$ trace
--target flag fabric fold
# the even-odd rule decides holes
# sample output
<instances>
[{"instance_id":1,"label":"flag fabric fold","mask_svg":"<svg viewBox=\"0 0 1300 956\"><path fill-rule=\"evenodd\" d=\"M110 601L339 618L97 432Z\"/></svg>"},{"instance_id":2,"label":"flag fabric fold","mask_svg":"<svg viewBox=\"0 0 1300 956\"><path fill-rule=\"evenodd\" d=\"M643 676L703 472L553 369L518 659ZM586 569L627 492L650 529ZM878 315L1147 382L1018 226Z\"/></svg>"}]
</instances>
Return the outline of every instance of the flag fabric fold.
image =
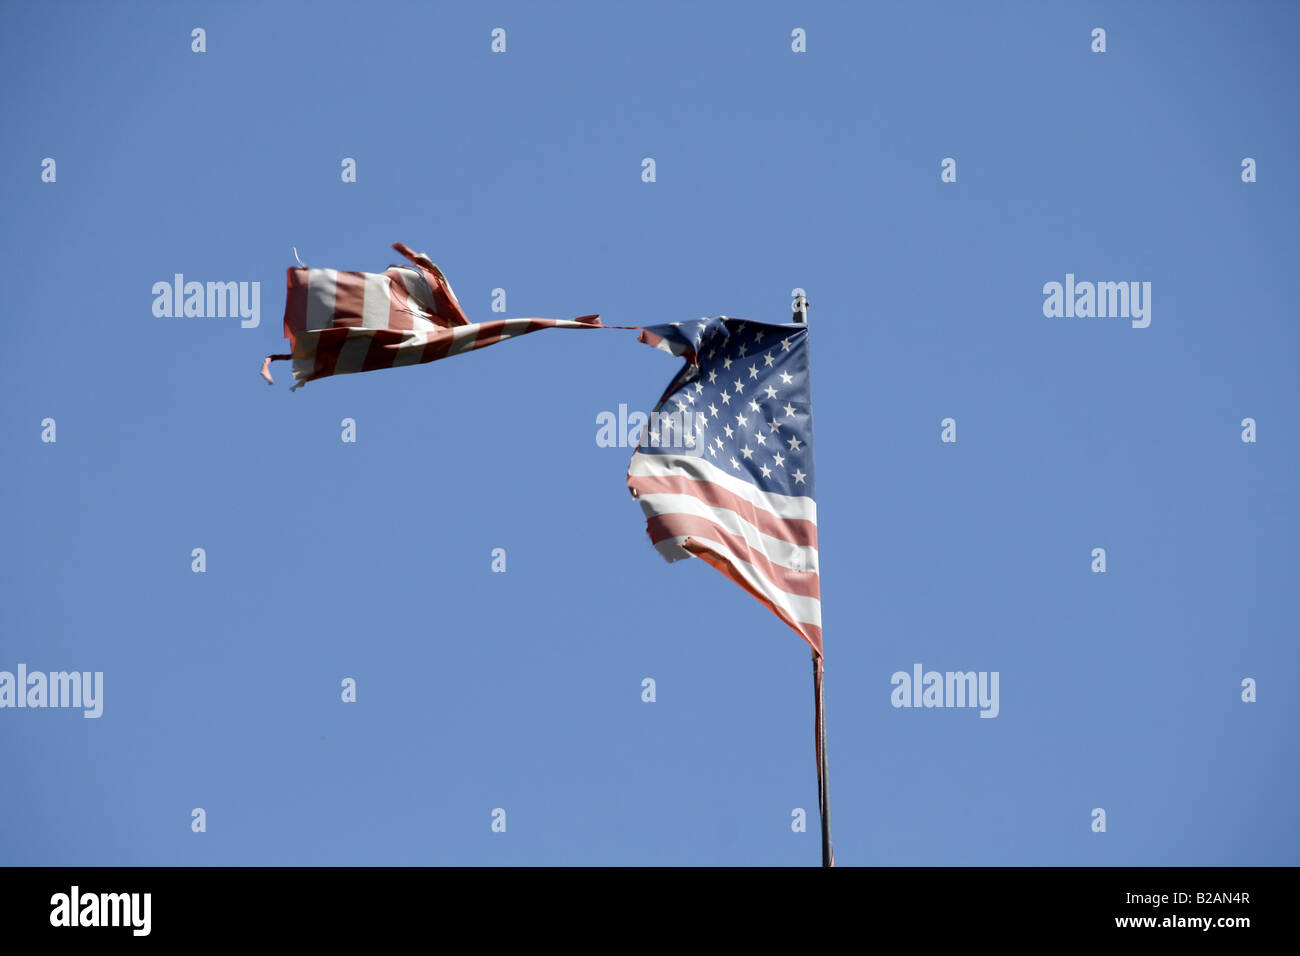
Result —
<instances>
[{"instance_id":1,"label":"flag fabric fold","mask_svg":"<svg viewBox=\"0 0 1300 956\"><path fill-rule=\"evenodd\" d=\"M768 324L718 317L643 328L640 341L686 359L648 420L628 469L627 486L642 507L651 541L666 560L699 557L748 591L808 642L819 657L822 651L821 612L807 324Z\"/></svg>"},{"instance_id":2,"label":"flag fabric fold","mask_svg":"<svg viewBox=\"0 0 1300 956\"><path fill-rule=\"evenodd\" d=\"M426 363L491 345L544 328L602 328L596 314L567 320L544 318L499 319L474 324L466 317L443 272L427 257L398 242L393 245L412 265L391 265L382 273L351 272L324 268L292 267L287 270L287 291L283 333L291 344L291 352L266 357L260 374L271 384L270 364L277 360L293 360L294 390L307 382L328 376Z\"/></svg>"}]
</instances>

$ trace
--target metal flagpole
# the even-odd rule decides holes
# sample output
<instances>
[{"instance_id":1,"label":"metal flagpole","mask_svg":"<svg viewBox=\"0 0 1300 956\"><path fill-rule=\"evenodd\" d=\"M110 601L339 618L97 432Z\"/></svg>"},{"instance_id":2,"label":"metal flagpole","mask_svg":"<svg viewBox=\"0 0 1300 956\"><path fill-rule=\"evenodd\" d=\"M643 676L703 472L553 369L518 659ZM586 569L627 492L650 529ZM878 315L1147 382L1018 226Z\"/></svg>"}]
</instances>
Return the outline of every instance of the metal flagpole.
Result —
<instances>
[{"instance_id":1,"label":"metal flagpole","mask_svg":"<svg viewBox=\"0 0 1300 956\"><path fill-rule=\"evenodd\" d=\"M834 863L830 818L827 764L823 678L824 674L823 657L814 649L812 655L815 711L815 736L822 860L822 867L833 867ZM810 304L804 295L798 295L793 304L793 322L807 325L807 314Z\"/></svg>"},{"instance_id":2,"label":"metal flagpole","mask_svg":"<svg viewBox=\"0 0 1300 956\"><path fill-rule=\"evenodd\" d=\"M817 755L819 807L821 826L822 867L834 867L834 858L831 834L827 769L824 698L823 691L823 659L814 649L812 656L814 682L816 743Z\"/></svg>"}]
</instances>

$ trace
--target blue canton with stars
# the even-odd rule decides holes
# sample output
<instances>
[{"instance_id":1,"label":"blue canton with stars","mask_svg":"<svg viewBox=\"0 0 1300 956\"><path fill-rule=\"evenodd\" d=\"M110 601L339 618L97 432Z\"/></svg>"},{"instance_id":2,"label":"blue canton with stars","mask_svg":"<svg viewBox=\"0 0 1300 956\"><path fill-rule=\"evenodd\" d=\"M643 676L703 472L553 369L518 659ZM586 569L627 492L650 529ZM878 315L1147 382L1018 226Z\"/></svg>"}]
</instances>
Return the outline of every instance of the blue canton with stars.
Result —
<instances>
[{"instance_id":1,"label":"blue canton with stars","mask_svg":"<svg viewBox=\"0 0 1300 956\"><path fill-rule=\"evenodd\" d=\"M645 330L659 337L671 351L688 359L658 404L637 450L640 454L700 457L729 475L748 482L769 493L815 497L809 363L808 326L803 324L765 324L723 316L649 327ZM662 427L666 419L678 427Z\"/></svg>"}]
</instances>

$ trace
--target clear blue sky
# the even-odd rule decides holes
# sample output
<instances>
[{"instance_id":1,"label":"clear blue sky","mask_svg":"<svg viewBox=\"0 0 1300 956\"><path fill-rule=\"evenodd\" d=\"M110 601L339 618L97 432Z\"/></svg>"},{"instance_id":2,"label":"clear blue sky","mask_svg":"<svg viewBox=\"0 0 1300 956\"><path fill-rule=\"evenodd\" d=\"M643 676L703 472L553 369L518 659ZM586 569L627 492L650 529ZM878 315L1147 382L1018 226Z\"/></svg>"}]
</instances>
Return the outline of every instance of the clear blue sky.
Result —
<instances>
[{"instance_id":1,"label":"clear blue sky","mask_svg":"<svg viewBox=\"0 0 1300 956\"><path fill-rule=\"evenodd\" d=\"M3 384L1 669L104 671L104 713L0 709L0 864L815 864L818 859L809 651L773 615L701 562L663 563L623 482L631 449L596 446L598 413L651 407L679 364L622 332L547 332L434 365L322 380L294 393L256 378L262 356L285 348L279 325L292 246L311 265L380 272L401 240L440 263L472 319L490 319L491 289L505 288L509 316L601 314L608 324L645 325L722 314L783 322L795 286L810 296L833 825L840 864L1297 864L1297 344L1295 298L1300 13L1294 3L1008 4L445 5L80 3L7 5L0 60L5 116L0 168L4 274L0 298L11 354ZM1000 673L1000 713L890 707L890 675L913 667ZM262 322L153 316L151 287L179 272L196 281L260 281ZM1152 323L1044 317L1043 283L1082 280L1152 282ZM794 807L809 810L809 833L790 832ZM1092 548L1107 549L1107 573L1090 573ZM507 30L507 53L489 52L492 28ZM358 182L340 182L342 158L357 159ZM957 420L957 444L939 442L944 417ZM1107 53L1090 52L1092 28L1107 29ZM958 182L940 183L943 158L957 159ZM1244 677L1258 680L1258 703L1240 701ZM1258 183L1241 182L1242 158L1258 161ZM190 832L192 808L206 809L207 833ZM194 547L207 549L207 573L190 572ZM1092 808L1107 810L1107 833L1090 831ZM1258 442L1241 442L1242 418L1257 420ZM507 573L490 571L494 547L507 549ZM344 677L357 680L357 703L339 700ZM191 53L192 28L205 28L207 53ZM793 28L807 30L807 53L791 52ZM42 158L56 159L57 182L41 182ZM657 182L641 182L642 158L656 159ZM42 419L56 419L57 443L41 442ZM641 702L642 678L657 681L657 702Z\"/></svg>"}]
</instances>

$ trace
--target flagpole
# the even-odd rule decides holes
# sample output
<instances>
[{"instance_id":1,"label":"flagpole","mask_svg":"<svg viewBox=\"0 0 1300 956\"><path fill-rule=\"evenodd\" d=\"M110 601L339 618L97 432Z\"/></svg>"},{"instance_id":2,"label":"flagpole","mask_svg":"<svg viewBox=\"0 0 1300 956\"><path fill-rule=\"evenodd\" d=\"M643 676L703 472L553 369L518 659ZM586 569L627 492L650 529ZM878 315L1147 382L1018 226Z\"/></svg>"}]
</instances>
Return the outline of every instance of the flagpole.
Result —
<instances>
[{"instance_id":1,"label":"flagpole","mask_svg":"<svg viewBox=\"0 0 1300 956\"><path fill-rule=\"evenodd\" d=\"M822 867L834 867L834 857L831 836L826 747L824 696L823 689L823 658L817 651L813 649L812 657L815 703L815 721L818 779L819 811L821 827Z\"/></svg>"},{"instance_id":2,"label":"flagpole","mask_svg":"<svg viewBox=\"0 0 1300 956\"><path fill-rule=\"evenodd\" d=\"M823 657L817 650L812 649L815 721L815 737L822 861L822 867L833 867L834 862L830 819L823 680L824 672ZM807 314L810 304L804 295L798 295L793 304L793 321L798 324L807 324Z\"/></svg>"}]
</instances>

